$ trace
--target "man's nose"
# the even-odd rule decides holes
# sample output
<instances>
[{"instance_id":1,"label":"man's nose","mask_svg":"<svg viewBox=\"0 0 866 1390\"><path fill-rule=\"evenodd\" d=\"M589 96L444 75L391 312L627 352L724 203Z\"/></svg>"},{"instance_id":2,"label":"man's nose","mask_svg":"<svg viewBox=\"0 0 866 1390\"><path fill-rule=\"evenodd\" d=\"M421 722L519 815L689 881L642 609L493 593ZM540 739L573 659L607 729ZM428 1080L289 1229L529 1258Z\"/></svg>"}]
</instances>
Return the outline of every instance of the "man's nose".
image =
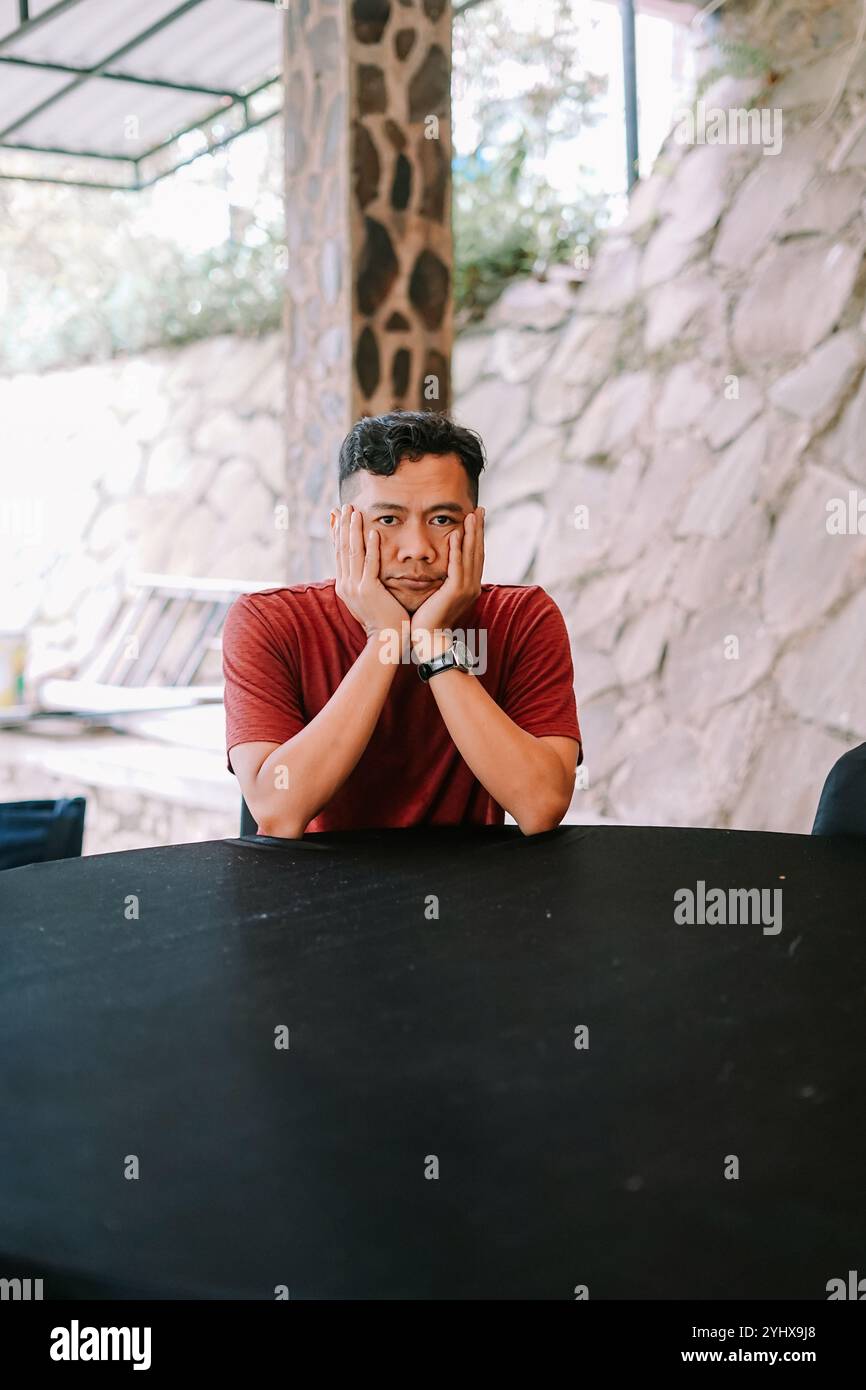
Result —
<instances>
[{"instance_id":1,"label":"man's nose","mask_svg":"<svg viewBox=\"0 0 866 1390\"><path fill-rule=\"evenodd\" d=\"M435 550L428 529L422 520L413 521L407 520L401 527L398 548L398 555L401 560L408 559L431 561L435 558Z\"/></svg>"}]
</instances>

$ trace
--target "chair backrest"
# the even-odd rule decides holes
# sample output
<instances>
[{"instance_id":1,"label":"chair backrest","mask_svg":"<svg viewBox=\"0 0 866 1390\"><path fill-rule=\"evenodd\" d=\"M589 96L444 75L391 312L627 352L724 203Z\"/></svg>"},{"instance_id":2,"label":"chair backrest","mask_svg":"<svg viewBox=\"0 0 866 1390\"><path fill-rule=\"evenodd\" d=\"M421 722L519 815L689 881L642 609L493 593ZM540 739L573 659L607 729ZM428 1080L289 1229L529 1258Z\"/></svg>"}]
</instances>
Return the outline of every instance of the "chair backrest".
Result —
<instances>
[{"instance_id":1,"label":"chair backrest","mask_svg":"<svg viewBox=\"0 0 866 1390\"><path fill-rule=\"evenodd\" d=\"M238 596L267 586L254 583L141 573L130 579L125 596L91 657L77 675L83 681L133 687L150 686L186 687L193 684L209 654L219 652L222 629L228 609Z\"/></svg>"},{"instance_id":2,"label":"chair backrest","mask_svg":"<svg viewBox=\"0 0 866 1390\"><path fill-rule=\"evenodd\" d=\"M0 804L0 870L19 867L30 864L81 856L86 804L86 798L80 797L12 802Z\"/></svg>"},{"instance_id":3,"label":"chair backrest","mask_svg":"<svg viewBox=\"0 0 866 1390\"><path fill-rule=\"evenodd\" d=\"M255 835L258 833L258 826L243 796L241 802L240 833L241 837Z\"/></svg>"},{"instance_id":4,"label":"chair backrest","mask_svg":"<svg viewBox=\"0 0 866 1390\"><path fill-rule=\"evenodd\" d=\"M841 756L830 770L823 787L812 830L812 835L832 835L837 834L866 836L866 743L862 743Z\"/></svg>"}]
</instances>

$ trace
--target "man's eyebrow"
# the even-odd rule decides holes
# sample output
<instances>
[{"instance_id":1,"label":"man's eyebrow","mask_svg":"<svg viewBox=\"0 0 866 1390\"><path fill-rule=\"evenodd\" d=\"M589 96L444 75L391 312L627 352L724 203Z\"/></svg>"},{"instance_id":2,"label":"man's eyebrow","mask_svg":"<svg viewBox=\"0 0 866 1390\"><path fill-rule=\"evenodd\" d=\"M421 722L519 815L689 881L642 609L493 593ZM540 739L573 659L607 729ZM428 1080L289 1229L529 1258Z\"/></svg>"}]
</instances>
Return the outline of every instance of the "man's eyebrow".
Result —
<instances>
[{"instance_id":1,"label":"man's eyebrow","mask_svg":"<svg viewBox=\"0 0 866 1390\"><path fill-rule=\"evenodd\" d=\"M456 502L448 501L439 503L425 509L427 513L445 511L464 512L463 506ZM370 511L384 510L390 512L405 512L407 508L399 504L381 501L370 504Z\"/></svg>"}]
</instances>

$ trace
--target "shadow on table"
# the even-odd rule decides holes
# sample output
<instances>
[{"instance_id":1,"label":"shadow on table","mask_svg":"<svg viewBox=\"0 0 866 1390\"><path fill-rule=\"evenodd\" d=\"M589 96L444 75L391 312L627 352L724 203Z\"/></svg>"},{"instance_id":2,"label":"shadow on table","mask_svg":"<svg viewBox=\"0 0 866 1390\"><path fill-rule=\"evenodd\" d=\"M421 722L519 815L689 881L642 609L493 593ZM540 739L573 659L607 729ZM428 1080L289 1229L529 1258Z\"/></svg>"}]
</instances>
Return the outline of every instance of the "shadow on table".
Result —
<instances>
[{"instance_id":1,"label":"shadow on table","mask_svg":"<svg viewBox=\"0 0 866 1390\"><path fill-rule=\"evenodd\" d=\"M425 826L377 828L308 833L297 839L261 835L254 833L230 839L229 843L263 851L314 851L333 850L342 847L397 845L409 851L415 846L427 848L463 845L479 848L524 846L528 848L585 832L592 827L561 825L551 830L527 837L515 826Z\"/></svg>"}]
</instances>

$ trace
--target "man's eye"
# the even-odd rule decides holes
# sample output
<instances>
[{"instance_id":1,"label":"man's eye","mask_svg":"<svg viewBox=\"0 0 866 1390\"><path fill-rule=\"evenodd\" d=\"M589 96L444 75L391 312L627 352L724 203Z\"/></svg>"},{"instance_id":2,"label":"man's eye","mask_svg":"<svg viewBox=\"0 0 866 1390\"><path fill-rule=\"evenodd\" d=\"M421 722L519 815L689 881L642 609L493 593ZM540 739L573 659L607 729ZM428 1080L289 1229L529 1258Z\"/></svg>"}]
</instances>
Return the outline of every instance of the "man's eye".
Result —
<instances>
[{"instance_id":1,"label":"man's eye","mask_svg":"<svg viewBox=\"0 0 866 1390\"><path fill-rule=\"evenodd\" d=\"M447 515L441 515L432 519L435 521L441 521L448 525L456 525L457 521L454 517Z\"/></svg>"},{"instance_id":2,"label":"man's eye","mask_svg":"<svg viewBox=\"0 0 866 1390\"><path fill-rule=\"evenodd\" d=\"M396 520L395 516L382 516L377 518L377 522L382 524Z\"/></svg>"}]
</instances>

